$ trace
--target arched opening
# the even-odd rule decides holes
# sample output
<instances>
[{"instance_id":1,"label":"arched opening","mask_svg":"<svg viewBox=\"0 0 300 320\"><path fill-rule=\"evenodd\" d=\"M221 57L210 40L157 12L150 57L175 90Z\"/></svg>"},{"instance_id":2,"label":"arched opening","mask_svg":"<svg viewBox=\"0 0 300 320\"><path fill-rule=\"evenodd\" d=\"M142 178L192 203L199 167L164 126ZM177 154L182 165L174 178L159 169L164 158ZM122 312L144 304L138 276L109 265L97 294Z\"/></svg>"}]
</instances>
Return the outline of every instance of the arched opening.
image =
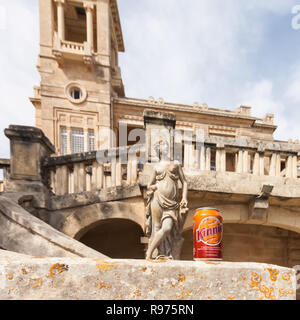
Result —
<instances>
[{"instance_id":1,"label":"arched opening","mask_svg":"<svg viewBox=\"0 0 300 320\"><path fill-rule=\"evenodd\" d=\"M224 224L223 247L223 257L224 261L239 262L252 262L267 263L287 267L293 267L296 265L300 265L300 234L287 230L275 227L258 225L244 224ZM193 260L193 231L190 229L183 233L184 240L185 240L182 248L181 257L182 260Z\"/></svg>"},{"instance_id":2,"label":"arched opening","mask_svg":"<svg viewBox=\"0 0 300 320\"><path fill-rule=\"evenodd\" d=\"M145 246L141 242L141 237L143 237L143 231L139 225L129 220L123 219L107 219L101 221L90 227L84 235L80 237L79 241L92 248L111 258L118 259L145 259Z\"/></svg>"}]
</instances>

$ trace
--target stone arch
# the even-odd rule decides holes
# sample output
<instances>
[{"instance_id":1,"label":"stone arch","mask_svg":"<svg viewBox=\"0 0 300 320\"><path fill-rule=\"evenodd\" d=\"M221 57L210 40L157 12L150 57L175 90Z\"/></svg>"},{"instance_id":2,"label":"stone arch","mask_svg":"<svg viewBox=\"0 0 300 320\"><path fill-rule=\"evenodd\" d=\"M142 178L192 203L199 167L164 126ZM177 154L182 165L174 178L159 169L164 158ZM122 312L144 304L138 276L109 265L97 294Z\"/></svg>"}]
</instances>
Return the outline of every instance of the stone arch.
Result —
<instances>
[{"instance_id":1,"label":"stone arch","mask_svg":"<svg viewBox=\"0 0 300 320\"><path fill-rule=\"evenodd\" d=\"M90 206L80 207L72 210L67 216L61 224L60 230L67 235L78 240L84 236L88 231L96 226L99 222L107 220L116 219L122 219L130 221L137 224L144 231L145 218L144 209L144 204L139 202L135 203L121 202L110 202L91 205Z\"/></svg>"},{"instance_id":2,"label":"stone arch","mask_svg":"<svg viewBox=\"0 0 300 320\"><path fill-rule=\"evenodd\" d=\"M111 258L118 259L145 259L145 245L141 243L141 238L144 234L141 226L131 220L114 218L99 221L93 224L86 233L81 236L78 240L87 246L102 253Z\"/></svg>"}]
</instances>

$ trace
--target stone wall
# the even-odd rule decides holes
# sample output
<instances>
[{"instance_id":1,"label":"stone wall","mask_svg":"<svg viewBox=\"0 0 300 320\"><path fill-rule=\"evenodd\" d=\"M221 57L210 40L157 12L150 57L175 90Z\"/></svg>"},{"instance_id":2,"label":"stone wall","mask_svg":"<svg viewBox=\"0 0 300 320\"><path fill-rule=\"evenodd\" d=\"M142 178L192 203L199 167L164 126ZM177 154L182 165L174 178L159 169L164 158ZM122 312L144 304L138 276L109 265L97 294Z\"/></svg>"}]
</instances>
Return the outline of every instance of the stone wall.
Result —
<instances>
[{"instance_id":1,"label":"stone wall","mask_svg":"<svg viewBox=\"0 0 300 320\"><path fill-rule=\"evenodd\" d=\"M54 299L63 300L68 299L79 300L141 300L149 299L162 300L268 300L274 299L287 300L295 300L296 281L294 270L271 265L254 263L206 262L169 261L119 260L84 259L78 258L41 258L12 254L6 251L0 251L0 299L34 299L49 300Z\"/></svg>"}]
</instances>

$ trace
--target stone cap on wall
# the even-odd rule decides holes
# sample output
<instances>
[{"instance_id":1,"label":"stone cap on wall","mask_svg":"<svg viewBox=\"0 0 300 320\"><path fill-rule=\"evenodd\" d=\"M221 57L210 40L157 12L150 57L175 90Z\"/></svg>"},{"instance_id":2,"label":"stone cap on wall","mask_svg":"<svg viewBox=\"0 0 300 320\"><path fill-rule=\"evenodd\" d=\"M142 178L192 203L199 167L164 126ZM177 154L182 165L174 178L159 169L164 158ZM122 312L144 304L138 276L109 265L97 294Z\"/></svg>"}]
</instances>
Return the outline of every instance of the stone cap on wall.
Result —
<instances>
[{"instance_id":1,"label":"stone cap on wall","mask_svg":"<svg viewBox=\"0 0 300 320\"><path fill-rule=\"evenodd\" d=\"M20 141L40 142L50 153L54 153L56 152L55 148L48 138L45 135L42 130L39 129L35 127L27 126L14 125L10 125L9 128L5 129L4 132L7 138L11 139L22 140Z\"/></svg>"},{"instance_id":2,"label":"stone cap on wall","mask_svg":"<svg viewBox=\"0 0 300 320\"><path fill-rule=\"evenodd\" d=\"M0 280L2 287L0 294L0 299L29 299L88 300L188 300L296 300L296 273L293 269L260 263L207 262L158 260L154 261L138 260L109 260L93 258L34 258L30 256L18 255L5 251L0 251L0 265L1 269ZM11 286L15 290L8 290Z\"/></svg>"}]
</instances>

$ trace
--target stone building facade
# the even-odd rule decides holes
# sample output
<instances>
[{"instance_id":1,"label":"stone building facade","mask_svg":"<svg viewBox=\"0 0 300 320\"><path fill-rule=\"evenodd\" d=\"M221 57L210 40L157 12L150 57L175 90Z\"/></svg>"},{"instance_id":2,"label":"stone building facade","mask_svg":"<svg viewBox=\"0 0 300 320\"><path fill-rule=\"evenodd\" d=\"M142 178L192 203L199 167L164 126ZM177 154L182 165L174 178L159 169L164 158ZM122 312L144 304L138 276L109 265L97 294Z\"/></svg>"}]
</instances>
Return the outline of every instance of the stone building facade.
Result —
<instances>
[{"instance_id":1,"label":"stone building facade","mask_svg":"<svg viewBox=\"0 0 300 320\"><path fill-rule=\"evenodd\" d=\"M120 162L122 148L132 145L130 134L133 129L146 129L146 135L152 122L159 125L162 114L173 114L175 128L178 132L176 143L180 145L184 139L184 134L189 137L181 147L182 165L188 180L190 210L184 229L185 241L182 250L182 260L192 260L192 219L194 210L199 207L212 206L220 209L224 217L224 259L230 261L248 261L269 263L290 267L300 264L300 174L298 167L300 156L300 146L298 141L275 141L273 135L276 127L273 114L268 114L263 118L258 118L251 114L251 107L241 106L235 110L214 109L204 104L184 105L166 102L161 98L157 100L151 97L147 100L126 97L117 55L125 50L119 14L116 0L40 0L40 52L37 65L41 78L41 84L35 87L34 97L30 99L36 110L36 129L23 127L10 127L5 132L11 143L11 160L0 160L0 167L5 170L4 181L1 187L3 192L18 192L18 203L33 215L60 232L112 258L144 258L147 241L144 236L145 224L145 188L149 179L146 164L140 164L136 156L128 156L126 163ZM97 162L97 150L106 150L115 154L104 164ZM126 125L126 145L119 140L119 131ZM22 169L22 163L34 157L27 171ZM196 136L199 129L203 136L201 145L197 146ZM12 251L28 252L29 248L15 246ZM0 247L10 250L8 242L0 241ZM108 128L115 133L116 139L109 133Z\"/></svg>"}]
</instances>

